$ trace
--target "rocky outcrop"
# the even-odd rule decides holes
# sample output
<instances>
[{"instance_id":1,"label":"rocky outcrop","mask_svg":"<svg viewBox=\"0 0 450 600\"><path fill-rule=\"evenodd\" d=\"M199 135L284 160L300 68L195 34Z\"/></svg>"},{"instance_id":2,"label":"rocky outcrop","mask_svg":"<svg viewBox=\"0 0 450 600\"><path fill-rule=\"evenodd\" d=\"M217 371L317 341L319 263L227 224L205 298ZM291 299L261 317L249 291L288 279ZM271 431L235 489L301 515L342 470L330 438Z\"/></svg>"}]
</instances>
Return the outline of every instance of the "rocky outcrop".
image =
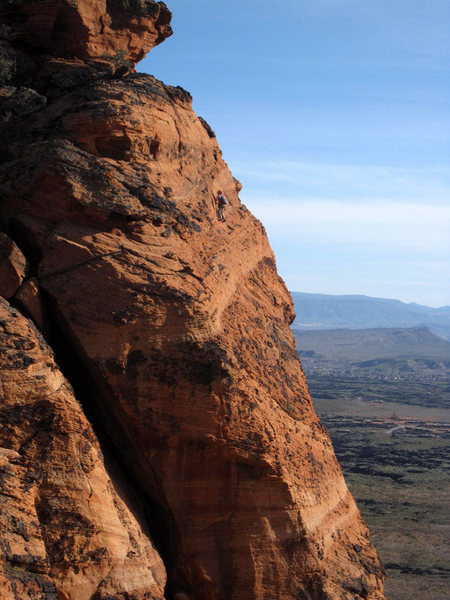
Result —
<instances>
[{"instance_id":1,"label":"rocky outcrop","mask_svg":"<svg viewBox=\"0 0 450 600\"><path fill-rule=\"evenodd\" d=\"M4 300L0 300L0 368L2 375L2 397L0 411L0 547L2 562L0 577L1 596L3 600L32 598L89 600L115 597L125 600L132 593L136 599L162 598L166 578L163 563L145 532L145 515L127 487L127 480L116 473L114 485L106 470L98 442L69 384L54 361L53 354L35 327Z\"/></svg>"},{"instance_id":2,"label":"rocky outcrop","mask_svg":"<svg viewBox=\"0 0 450 600\"><path fill-rule=\"evenodd\" d=\"M382 599L382 569L355 504L345 484L327 434L314 413L289 326L293 318L291 299L277 271L263 227L239 201L240 184L229 173L211 128L192 111L189 93L117 65L106 53L134 61L169 32L167 8L151 0L92 2L13 1L25 16L17 26L9 19L4 45L17 68L5 83L30 92L21 111L3 110L3 164L0 170L0 216L4 229L28 259L26 279L9 301L36 322L55 354L56 367L47 345L28 321L5 303L4 347L15 348L17 335L24 341L16 367L8 362L8 378L18 380L5 400L23 397L8 413L21 416L22 404L36 401L40 410L27 409L31 417L1 439L17 491L29 472L39 474L23 499L34 542L14 554L39 558L39 571L25 558L19 563L43 598L113 598L160 598L166 571L165 598L177 600ZM73 48L61 42L54 8L69 29L84 24ZM217 219L214 197L220 188L229 198L225 223ZM11 552L3 548L5 589L18 584L11 573ZM39 47L38 70L27 71L26 43ZM49 6L45 28L37 26L43 6ZM2 526L10 536L16 535L11 519ZM74 525L66 537L62 514ZM18 511L18 491L8 511ZM25 586L17 597L32 597Z\"/></svg>"},{"instance_id":3,"label":"rocky outcrop","mask_svg":"<svg viewBox=\"0 0 450 600\"><path fill-rule=\"evenodd\" d=\"M27 264L26 260L23 254L10 237L0 231L0 295L7 299L11 298L17 291L24 279L26 274Z\"/></svg>"},{"instance_id":4,"label":"rocky outcrop","mask_svg":"<svg viewBox=\"0 0 450 600\"><path fill-rule=\"evenodd\" d=\"M82 0L75 2L71 0L5 0L0 8L1 30L2 39L18 44L27 46L58 59L63 58L95 59L119 57L126 60L138 61L153 47L160 43L171 34L170 22L171 14L163 2L156 2L152 0Z\"/></svg>"}]
</instances>

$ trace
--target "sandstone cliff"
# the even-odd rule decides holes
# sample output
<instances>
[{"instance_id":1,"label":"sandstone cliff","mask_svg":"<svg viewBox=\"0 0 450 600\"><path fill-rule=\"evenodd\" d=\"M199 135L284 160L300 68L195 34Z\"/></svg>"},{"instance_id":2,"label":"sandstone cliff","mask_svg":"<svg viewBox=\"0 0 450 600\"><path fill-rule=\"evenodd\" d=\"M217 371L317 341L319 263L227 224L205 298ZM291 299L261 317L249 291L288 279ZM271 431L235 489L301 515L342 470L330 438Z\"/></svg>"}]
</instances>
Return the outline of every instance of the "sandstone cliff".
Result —
<instances>
[{"instance_id":1,"label":"sandstone cliff","mask_svg":"<svg viewBox=\"0 0 450 600\"><path fill-rule=\"evenodd\" d=\"M223 600L382 599L382 570L354 501L346 487L328 437L314 413L289 326L293 318L291 299L277 272L264 229L239 201L240 184L229 173L211 128L192 111L189 93L132 71L133 64L170 34L170 13L163 3L149 0L11 0L0 7L0 121L1 127L0 216L3 233L0 242L0 329L2 381L0 448L1 597L77 600L126 599ZM219 222L213 198L221 188L230 200L226 222Z\"/></svg>"}]
</instances>

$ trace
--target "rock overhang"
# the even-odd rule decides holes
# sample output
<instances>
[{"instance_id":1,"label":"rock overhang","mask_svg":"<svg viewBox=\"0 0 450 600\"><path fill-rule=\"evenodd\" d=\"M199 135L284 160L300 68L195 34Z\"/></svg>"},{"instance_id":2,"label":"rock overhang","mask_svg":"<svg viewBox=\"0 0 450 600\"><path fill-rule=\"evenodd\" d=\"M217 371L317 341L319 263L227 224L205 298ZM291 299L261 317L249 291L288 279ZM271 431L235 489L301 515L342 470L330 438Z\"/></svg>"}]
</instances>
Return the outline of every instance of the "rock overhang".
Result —
<instances>
[{"instance_id":1,"label":"rock overhang","mask_svg":"<svg viewBox=\"0 0 450 600\"><path fill-rule=\"evenodd\" d=\"M165 3L152 0L7 0L0 7L0 38L22 47L34 48L38 52L58 58L76 58L84 60L107 59L119 62L134 64L143 58L150 50L172 34L170 23L172 16Z\"/></svg>"}]
</instances>

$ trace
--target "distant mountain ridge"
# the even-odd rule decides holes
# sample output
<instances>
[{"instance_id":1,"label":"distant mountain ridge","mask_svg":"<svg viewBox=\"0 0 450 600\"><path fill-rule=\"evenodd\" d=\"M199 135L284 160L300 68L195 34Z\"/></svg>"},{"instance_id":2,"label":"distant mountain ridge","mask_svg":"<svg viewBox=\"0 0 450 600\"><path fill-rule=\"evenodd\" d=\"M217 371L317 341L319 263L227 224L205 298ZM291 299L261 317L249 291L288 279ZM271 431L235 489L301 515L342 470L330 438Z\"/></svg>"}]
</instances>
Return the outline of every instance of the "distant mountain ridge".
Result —
<instances>
[{"instance_id":1,"label":"distant mountain ridge","mask_svg":"<svg viewBox=\"0 0 450 600\"><path fill-rule=\"evenodd\" d=\"M294 303L296 318L292 326L294 330L315 330L344 328L351 329L396 328L416 328L425 327L446 340L450 340L450 306L435 308L424 306L414 303L409 304L396 300L377 298L361 295L331 295L296 292L291 292Z\"/></svg>"},{"instance_id":2,"label":"distant mountain ridge","mask_svg":"<svg viewBox=\"0 0 450 600\"><path fill-rule=\"evenodd\" d=\"M450 342L446 341L426 328L374 328L370 329L297 330L295 334L298 352L307 374L340 374L355 376L381 375L388 377L406 376L420 373L422 377L447 378L450 373Z\"/></svg>"},{"instance_id":3,"label":"distant mountain ridge","mask_svg":"<svg viewBox=\"0 0 450 600\"><path fill-rule=\"evenodd\" d=\"M435 357L445 360L450 364L450 342L444 340L426 328L393 329L380 328L362 330L350 329L302 331L296 336L299 352L311 350L322 355L349 360L368 360L381 357L385 358L402 356L415 357Z\"/></svg>"}]
</instances>

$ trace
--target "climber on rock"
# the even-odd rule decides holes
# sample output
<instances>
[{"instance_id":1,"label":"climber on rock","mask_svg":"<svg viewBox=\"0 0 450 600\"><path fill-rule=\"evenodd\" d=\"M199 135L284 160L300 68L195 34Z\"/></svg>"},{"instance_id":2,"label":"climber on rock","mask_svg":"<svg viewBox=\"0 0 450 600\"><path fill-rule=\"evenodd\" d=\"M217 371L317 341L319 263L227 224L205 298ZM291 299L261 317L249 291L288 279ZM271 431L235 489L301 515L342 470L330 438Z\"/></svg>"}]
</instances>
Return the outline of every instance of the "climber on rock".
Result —
<instances>
[{"instance_id":1,"label":"climber on rock","mask_svg":"<svg viewBox=\"0 0 450 600\"><path fill-rule=\"evenodd\" d=\"M217 207L218 219L221 221L225 221L224 211L226 206L228 202L226 197L220 189L217 193L217 199L216 197Z\"/></svg>"}]
</instances>

